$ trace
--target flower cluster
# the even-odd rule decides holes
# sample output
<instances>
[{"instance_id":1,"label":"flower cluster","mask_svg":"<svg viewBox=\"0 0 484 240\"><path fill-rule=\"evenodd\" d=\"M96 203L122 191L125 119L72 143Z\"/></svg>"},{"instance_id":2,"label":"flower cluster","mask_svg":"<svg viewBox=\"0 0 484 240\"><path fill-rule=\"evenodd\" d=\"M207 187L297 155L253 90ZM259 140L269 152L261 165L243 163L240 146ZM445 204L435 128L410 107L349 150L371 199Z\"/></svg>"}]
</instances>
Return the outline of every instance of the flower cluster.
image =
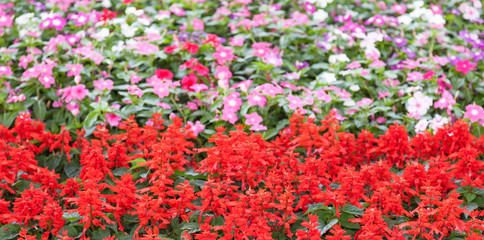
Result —
<instances>
[{"instance_id":1,"label":"flower cluster","mask_svg":"<svg viewBox=\"0 0 484 240\"><path fill-rule=\"evenodd\" d=\"M120 122L135 113L137 120L147 121L151 113L175 114L186 124L197 122L206 129L198 131L205 140L215 127L226 122L247 125L253 131L268 132L266 138L274 137L275 133L288 125L284 119L296 112L321 120L329 113L337 111L340 120L347 120L343 128L354 131L362 127L381 133L396 121L410 127L414 133L430 128L434 131L443 124L463 117L470 120L476 130L484 126L483 100L484 78L481 64L484 59L484 33L479 26L483 23L481 1L461 0L436 4L430 1L400 2L391 0L381 1L359 1L349 4L328 0L268 1L239 0L234 2L189 0L183 1L165 0L161 6L157 1L70 0L26 1L17 0L12 3L0 4L0 53L0 86L0 108L9 110L1 113L0 122L9 127L17 116L12 112L30 112L35 119L44 120L47 128L58 134L60 125L67 125L69 129L85 128L90 135L98 123L118 128Z\"/></svg>"},{"instance_id":2,"label":"flower cluster","mask_svg":"<svg viewBox=\"0 0 484 240\"><path fill-rule=\"evenodd\" d=\"M46 125L24 114L16 119L14 127L8 128L0 125L0 187L0 219L2 239L135 239L240 239L256 237L262 239L320 239L321 235L328 239L432 239L452 236L468 239L483 239L484 165L479 156L484 153L484 136L478 139L469 133L469 125L461 120L438 129L434 135L427 130L410 139L404 126L394 124L379 138L367 131L362 131L356 135L341 131L337 118L328 117L319 124L314 123L315 119L298 114L289 119L289 127L280 132L275 140L267 141L259 134L245 132L242 125L237 125L236 130L228 132L222 126L209 138L210 146L197 147L193 141L199 128L195 125L185 128L180 118L176 117L168 124L156 113L143 128L131 117L120 124L121 132L112 133L102 125L97 126L91 139L84 138L84 129L73 135L63 128L58 135L44 130ZM250 115L251 121L259 121Z\"/></svg>"}]
</instances>

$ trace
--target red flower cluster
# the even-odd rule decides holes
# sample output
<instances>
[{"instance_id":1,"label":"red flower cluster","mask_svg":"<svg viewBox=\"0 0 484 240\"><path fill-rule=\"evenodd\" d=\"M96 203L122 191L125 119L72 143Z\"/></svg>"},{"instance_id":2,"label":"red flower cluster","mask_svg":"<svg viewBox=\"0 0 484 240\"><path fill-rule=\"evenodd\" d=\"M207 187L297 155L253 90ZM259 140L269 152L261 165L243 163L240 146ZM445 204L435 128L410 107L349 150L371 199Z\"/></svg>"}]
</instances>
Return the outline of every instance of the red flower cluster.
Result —
<instances>
[{"instance_id":1,"label":"red flower cluster","mask_svg":"<svg viewBox=\"0 0 484 240\"><path fill-rule=\"evenodd\" d=\"M184 127L181 119L175 118L171 124L166 124L159 114L155 114L149 125L140 128L132 116L120 125L120 131L114 133L99 125L90 139L84 138L84 131L78 131L74 142L70 132L63 128L59 134L45 133L43 123L31 120L27 114L18 117L13 128L0 127L0 222L3 236L12 236L21 239L51 239L56 236L60 239L89 238L103 236L107 239L154 239L173 238L206 240L211 239L278 239L283 238L304 239L347 239L441 239L452 236L470 239L482 239L484 194L484 162L479 158L484 152L484 138L478 139L471 134L466 123L458 121L439 130L434 135L428 132L409 138L404 127L396 124L390 127L386 133L378 137L367 131L355 135L341 131L337 121L330 117L318 124L297 114L291 118L289 128L283 130L275 140L267 141L257 134L247 133L241 125L226 134L226 127L219 127L203 148L196 148L191 130Z\"/></svg>"}]
</instances>

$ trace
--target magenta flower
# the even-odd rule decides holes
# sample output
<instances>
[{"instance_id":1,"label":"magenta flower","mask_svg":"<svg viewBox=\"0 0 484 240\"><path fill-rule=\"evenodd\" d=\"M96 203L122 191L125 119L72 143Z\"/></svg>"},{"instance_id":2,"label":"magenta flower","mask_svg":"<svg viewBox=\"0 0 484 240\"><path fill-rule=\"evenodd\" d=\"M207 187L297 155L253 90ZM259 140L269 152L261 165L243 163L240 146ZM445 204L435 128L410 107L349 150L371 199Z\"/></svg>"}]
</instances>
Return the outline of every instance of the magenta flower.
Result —
<instances>
[{"instance_id":1,"label":"magenta flower","mask_svg":"<svg viewBox=\"0 0 484 240\"><path fill-rule=\"evenodd\" d=\"M475 104L471 104L466 107L466 112L463 117L466 118L470 119L470 120L472 123L477 122L481 122L479 121L484 120L484 109L481 107Z\"/></svg>"},{"instance_id":2,"label":"magenta flower","mask_svg":"<svg viewBox=\"0 0 484 240\"><path fill-rule=\"evenodd\" d=\"M12 18L12 17L6 14L2 11L0 11L0 27L7 27L7 28L12 26L13 19Z\"/></svg>"},{"instance_id":3,"label":"magenta flower","mask_svg":"<svg viewBox=\"0 0 484 240\"><path fill-rule=\"evenodd\" d=\"M111 126L118 127L120 122L122 118L113 113L106 113L105 116L106 120Z\"/></svg>"},{"instance_id":4,"label":"magenta flower","mask_svg":"<svg viewBox=\"0 0 484 240\"><path fill-rule=\"evenodd\" d=\"M140 82L142 79L143 78L137 75L135 74L137 73L133 73L129 76L131 77L130 81L132 84L136 84Z\"/></svg>"},{"instance_id":5,"label":"magenta flower","mask_svg":"<svg viewBox=\"0 0 484 240\"><path fill-rule=\"evenodd\" d=\"M267 130L267 127L263 125L257 124L259 125L254 125L250 127L250 130L253 131L263 131Z\"/></svg>"},{"instance_id":6,"label":"magenta flower","mask_svg":"<svg viewBox=\"0 0 484 240\"><path fill-rule=\"evenodd\" d=\"M401 15L405 13L407 9L406 9L405 5L401 4L399 4L395 3L391 8L394 12Z\"/></svg>"},{"instance_id":7,"label":"magenta flower","mask_svg":"<svg viewBox=\"0 0 484 240\"><path fill-rule=\"evenodd\" d=\"M243 38L232 38L229 44L231 46L239 46L239 47L244 45L244 43L245 39Z\"/></svg>"},{"instance_id":8,"label":"magenta flower","mask_svg":"<svg viewBox=\"0 0 484 240\"><path fill-rule=\"evenodd\" d=\"M467 74L469 71L474 70L477 65L476 63L472 63L468 59L464 60L461 60L457 61L456 65L457 65L455 70L464 73L462 74Z\"/></svg>"},{"instance_id":9,"label":"magenta flower","mask_svg":"<svg viewBox=\"0 0 484 240\"><path fill-rule=\"evenodd\" d=\"M194 92L198 93L203 91L208 90L208 88L205 84L201 83L202 84L195 84L191 86L191 88Z\"/></svg>"},{"instance_id":10,"label":"magenta flower","mask_svg":"<svg viewBox=\"0 0 484 240\"><path fill-rule=\"evenodd\" d=\"M258 43L254 43L253 42L252 47L254 51L253 56L263 57L267 54L271 52L270 45L271 47L271 44L266 42L260 42Z\"/></svg>"}]
</instances>

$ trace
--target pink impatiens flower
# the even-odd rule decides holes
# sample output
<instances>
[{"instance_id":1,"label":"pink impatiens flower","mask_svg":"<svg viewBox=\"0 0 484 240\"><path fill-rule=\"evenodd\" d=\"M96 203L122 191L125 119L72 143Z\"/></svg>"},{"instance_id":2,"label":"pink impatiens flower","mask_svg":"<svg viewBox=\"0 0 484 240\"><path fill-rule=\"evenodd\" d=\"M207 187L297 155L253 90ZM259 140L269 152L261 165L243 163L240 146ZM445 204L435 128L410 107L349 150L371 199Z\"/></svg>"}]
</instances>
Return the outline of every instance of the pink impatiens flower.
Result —
<instances>
[{"instance_id":1,"label":"pink impatiens flower","mask_svg":"<svg viewBox=\"0 0 484 240\"><path fill-rule=\"evenodd\" d=\"M80 64L66 64L66 67L70 69L67 73L68 78L69 77L74 76L79 76L81 71L83 68L84 67Z\"/></svg>"},{"instance_id":2,"label":"pink impatiens flower","mask_svg":"<svg viewBox=\"0 0 484 240\"><path fill-rule=\"evenodd\" d=\"M222 65L233 60L234 58L233 50L229 48L226 48L222 46L218 46L215 53L212 54L212 56L216 59L218 64Z\"/></svg>"},{"instance_id":3,"label":"pink impatiens flower","mask_svg":"<svg viewBox=\"0 0 484 240\"><path fill-rule=\"evenodd\" d=\"M259 125L260 121L261 123L263 119L262 118L257 112L252 112L254 113L247 114L244 116L246 119L245 123L248 125Z\"/></svg>"},{"instance_id":4,"label":"pink impatiens flower","mask_svg":"<svg viewBox=\"0 0 484 240\"><path fill-rule=\"evenodd\" d=\"M224 109L226 109L230 110L234 112L238 111L242 105L242 100L238 97L241 95L237 92L233 92L227 96L223 98L224 105Z\"/></svg>"},{"instance_id":5,"label":"pink impatiens flower","mask_svg":"<svg viewBox=\"0 0 484 240\"><path fill-rule=\"evenodd\" d=\"M113 113L106 113L105 116L107 122L112 126L118 127L120 122L122 118Z\"/></svg>"},{"instance_id":6,"label":"pink impatiens flower","mask_svg":"<svg viewBox=\"0 0 484 240\"><path fill-rule=\"evenodd\" d=\"M349 64L344 68L348 69L353 69L361 67L361 64L355 61Z\"/></svg>"},{"instance_id":7,"label":"pink impatiens flower","mask_svg":"<svg viewBox=\"0 0 484 240\"><path fill-rule=\"evenodd\" d=\"M197 18L194 18L191 22L192 25L194 30L199 31L203 31L204 29L204 22L201 20Z\"/></svg>"},{"instance_id":8,"label":"pink impatiens flower","mask_svg":"<svg viewBox=\"0 0 484 240\"><path fill-rule=\"evenodd\" d=\"M358 101L356 106L358 107L367 106L371 105L373 101L372 99L368 98L364 98L362 99L359 101Z\"/></svg>"},{"instance_id":9,"label":"pink impatiens flower","mask_svg":"<svg viewBox=\"0 0 484 240\"><path fill-rule=\"evenodd\" d=\"M444 90L444 91L441 98L437 101L434 103L434 107L437 108L441 109L448 108L452 107L456 102L450 92L446 90Z\"/></svg>"},{"instance_id":10,"label":"pink impatiens flower","mask_svg":"<svg viewBox=\"0 0 484 240\"><path fill-rule=\"evenodd\" d=\"M225 108L222 110L222 114L223 114L221 119L229 122L233 124L238 120L238 118L234 111L233 111L230 109Z\"/></svg>"},{"instance_id":11,"label":"pink impatiens flower","mask_svg":"<svg viewBox=\"0 0 484 240\"><path fill-rule=\"evenodd\" d=\"M189 122L188 120L187 125L190 126L190 130L192 131L195 136L198 136L199 133L204 131L205 127L205 125L201 124L200 121L197 121L194 123L190 121Z\"/></svg>"},{"instance_id":12,"label":"pink impatiens flower","mask_svg":"<svg viewBox=\"0 0 484 240\"><path fill-rule=\"evenodd\" d=\"M93 81L93 84L94 88L100 91L102 91L106 89L110 90L108 91L112 90L113 86L113 81L108 79L109 80L104 80L104 78L100 78L100 79Z\"/></svg>"},{"instance_id":13,"label":"pink impatiens flower","mask_svg":"<svg viewBox=\"0 0 484 240\"><path fill-rule=\"evenodd\" d=\"M51 86L51 85L55 84L55 79L50 75L42 75L39 77L39 81L43 84L45 88L50 88Z\"/></svg>"},{"instance_id":14,"label":"pink impatiens flower","mask_svg":"<svg viewBox=\"0 0 484 240\"><path fill-rule=\"evenodd\" d=\"M265 96L257 94L257 93L252 92L251 94L247 96L248 104L251 106L258 106L262 107L266 106L267 102L267 98Z\"/></svg>"},{"instance_id":15,"label":"pink impatiens flower","mask_svg":"<svg viewBox=\"0 0 484 240\"><path fill-rule=\"evenodd\" d=\"M467 74L469 71L474 70L477 65L476 63L473 63L466 59L467 60L461 60L457 61L456 65L457 65L455 70L461 72L465 74Z\"/></svg>"},{"instance_id":16,"label":"pink impatiens flower","mask_svg":"<svg viewBox=\"0 0 484 240\"><path fill-rule=\"evenodd\" d=\"M8 66L1 66L0 64L0 77L4 75L8 76L12 76L12 72L10 67Z\"/></svg>"},{"instance_id":17,"label":"pink impatiens flower","mask_svg":"<svg viewBox=\"0 0 484 240\"><path fill-rule=\"evenodd\" d=\"M466 112L463 117L466 118L470 119L470 120L472 123L477 122L481 122L479 121L484 120L484 110L482 107L475 104L471 104L466 107Z\"/></svg>"}]
</instances>

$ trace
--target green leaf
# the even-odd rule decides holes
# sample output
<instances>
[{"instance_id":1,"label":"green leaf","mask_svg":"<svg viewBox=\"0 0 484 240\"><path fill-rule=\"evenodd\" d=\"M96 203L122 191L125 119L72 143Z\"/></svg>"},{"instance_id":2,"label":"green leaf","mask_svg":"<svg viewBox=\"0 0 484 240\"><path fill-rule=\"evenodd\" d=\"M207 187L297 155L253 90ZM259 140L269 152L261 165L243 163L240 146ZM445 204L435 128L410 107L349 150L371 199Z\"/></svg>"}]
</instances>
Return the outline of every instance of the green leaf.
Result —
<instances>
[{"instance_id":1,"label":"green leaf","mask_svg":"<svg viewBox=\"0 0 484 240\"><path fill-rule=\"evenodd\" d=\"M64 171L67 177L69 178L73 178L79 175L80 173L81 168L80 164L76 164L73 162L69 163L64 166Z\"/></svg>"},{"instance_id":2,"label":"green leaf","mask_svg":"<svg viewBox=\"0 0 484 240\"><path fill-rule=\"evenodd\" d=\"M350 222L347 220L354 219L354 216L352 214L346 213L342 213L340 217L339 221L343 227L347 228L356 229L360 229L360 225L361 224L357 223Z\"/></svg>"},{"instance_id":3,"label":"green leaf","mask_svg":"<svg viewBox=\"0 0 484 240\"><path fill-rule=\"evenodd\" d=\"M472 193L465 193L464 196L466 199L468 203L472 202L472 199L473 201L476 197L476 195Z\"/></svg>"},{"instance_id":4,"label":"green leaf","mask_svg":"<svg viewBox=\"0 0 484 240\"><path fill-rule=\"evenodd\" d=\"M80 237L82 233L80 233L77 231L75 227L67 225L60 229L59 234L61 234L65 231L67 231L67 236L71 237L78 238Z\"/></svg>"},{"instance_id":5,"label":"green leaf","mask_svg":"<svg viewBox=\"0 0 484 240\"><path fill-rule=\"evenodd\" d=\"M199 224L195 222L192 222L188 223L184 223L181 228L183 230L192 230L188 233L194 233L200 231Z\"/></svg>"},{"instance_id":6,"label":"green leaf","mask_svg":"<svg viewBox=\"0 0 484 240\"><path fill-rule=\"evenodd\" d=\"M41 120L44 120L44 118L46 114L46 107L44 102L42 101L36 101L33 105L33 110L36 117Z\"/></svg>"},{"instance_id":7,"label":"green leaf","mask_svg":"<svg viewBox=\"0 0 484 240\"><path fill-rule=\"evenodd\" d=\"M318 203L314 204L309 204L307 205L308 209L305 214L309 214L316 211L324 209L328 209L327 206L326 206L322 203Z\"/></svg>"},{"instance_id":8,"label":"green leaf","mask_svg":"<svg viewBox=\"0 0 484 240\"><path fill-rule=\"evenodd\" d=\"M92 239L97 240L104 240L102 239L106 238L110 236L110 231L109 231L105 229L104 230L100 229L98 230L94 232L93 231Z\"/></svg>"},{"instance_id":9,"label":"green leaf","mask_svg":"<svg viewBox=\"0 0 484 240\"><path fill-rule=\"evenodd\" d=\"M20 225L16 224L9 224L0 227L0 239L4 240L15 239L16 239L19 234L21 228Z\"/></svg>"},{"instance_id":10,"label":"green leaf","mask_svg":"<svg viewBox=\"0 0 484 240\"><path fill-rule=\"evenodd\" d=\"M325 224L320 222L320 224L315 228L319 230L321 235L322 235L328 231L333 226L337 223L338 223L338 219L332 219L327 223L329 224L323 225Z\"/></svg>"},{"instance_id":11,"label":"green leaf","mask_svg":"<svg viewBox=\"0 0 484 240\"><path fill-rule=\"evenodd\" d=\"M86 117L83 124L84 128L92 128L95 123L99 115L99 112L93 111L94 112L90 112Z\"/></svg>"},{"instance_id":12,"label":"green leaf","mask_svg":"<svg viewBox=\"0 0 484 240\"><path fill-rule=\"evenodd\" d=\"M348 204L344 206L343 205L342 212L351 213L349 214L359 215L363 214L364 210L357 207L353 205L349 204Z\"/></svg>"},{"instance_id":13,"label":"green leaf","mask_svg":"<svg viewBox=\"0 0 484 240\"><path fill-rule=\"evenodd\" d=\"M270 128L272 129L269 129L263 133L263 136L264 140L267 140L272 138L277 135L279 131L275 128Z\"/></svg>"}]
</instances>

